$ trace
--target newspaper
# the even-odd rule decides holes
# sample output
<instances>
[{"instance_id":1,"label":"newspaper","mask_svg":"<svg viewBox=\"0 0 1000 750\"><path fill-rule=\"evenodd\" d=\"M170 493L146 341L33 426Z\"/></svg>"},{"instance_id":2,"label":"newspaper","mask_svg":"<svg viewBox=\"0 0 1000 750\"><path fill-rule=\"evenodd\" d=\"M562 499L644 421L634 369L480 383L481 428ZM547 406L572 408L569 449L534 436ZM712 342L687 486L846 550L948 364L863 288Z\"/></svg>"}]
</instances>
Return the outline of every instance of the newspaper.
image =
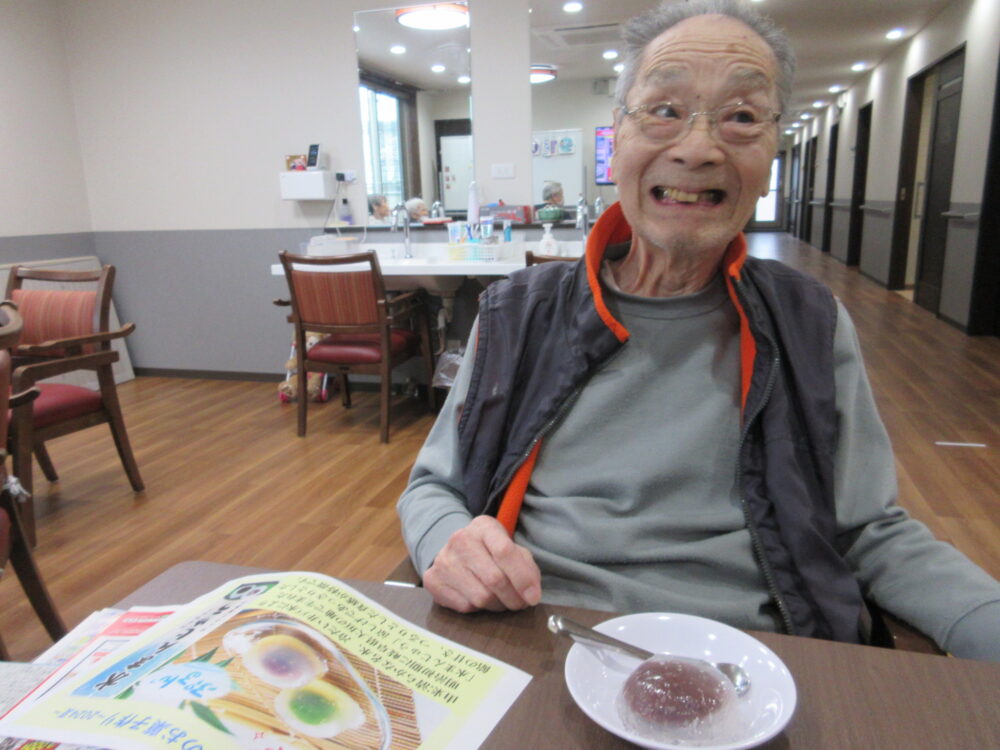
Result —
<instances>
[{"instance_id":1,"label":"newspaper","mask_svg":"<svg viewBox=\"0 0 1000 750\"><path fill-rule=\"evenodd\" d=\"M307 750L334 748L378 748L382 750L468 750L479 746L529 682L530 674L410 624L340 581L314 573L261 574L237 579L181 608L97 664L26 699L0 720L0 735L90 745L111 750Z\"/></svg>"}]
</instances>

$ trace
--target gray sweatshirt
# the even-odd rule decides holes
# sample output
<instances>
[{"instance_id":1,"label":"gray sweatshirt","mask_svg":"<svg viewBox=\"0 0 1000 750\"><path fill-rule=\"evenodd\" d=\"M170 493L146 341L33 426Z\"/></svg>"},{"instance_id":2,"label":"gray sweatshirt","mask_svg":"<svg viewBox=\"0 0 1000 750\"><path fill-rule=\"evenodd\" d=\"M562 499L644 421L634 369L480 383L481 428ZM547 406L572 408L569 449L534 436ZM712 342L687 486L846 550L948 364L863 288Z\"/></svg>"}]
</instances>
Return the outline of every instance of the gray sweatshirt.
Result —
<instances>
[{"instance_id":1,"label":"gray sweatshirt","mask_svg":"<svg viewBox=\"0 0 1000 750\"><path fill-rule=\"evenodd\" d=\"M543 602L619 611L675 611L701 615L746 628L774 630L778 625L764 581L754 560L735 483L739 424L739 323L720 278L695 295L658 299L631 296L609 287L605 298L613 313L631 333L627 345L590 378L574 404L545 439L525 496L514 540L531 551L542 573ZM845 310L839 304L835 349L837 400L841 431L836 464L837 519L839 531L852 541L847 556L867 595L957 655L1000 661L1000 584L896 505L894 463L887 435L876 411L853 326ZM398 502L404 537L417 569L423 573L450 536L472 520L462 497L457 425L472 369L471 343L457 380L415 464L409 485Z\"/></svg>"}]
</instances>

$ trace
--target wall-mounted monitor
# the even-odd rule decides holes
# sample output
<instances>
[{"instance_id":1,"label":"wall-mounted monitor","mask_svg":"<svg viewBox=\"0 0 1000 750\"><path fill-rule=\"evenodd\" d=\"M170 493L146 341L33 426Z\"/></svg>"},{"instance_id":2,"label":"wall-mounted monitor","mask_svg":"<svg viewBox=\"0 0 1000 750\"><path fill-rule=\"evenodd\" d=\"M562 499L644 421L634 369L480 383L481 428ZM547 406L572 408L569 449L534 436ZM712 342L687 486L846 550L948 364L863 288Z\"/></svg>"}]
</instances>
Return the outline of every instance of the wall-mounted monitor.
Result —
<instances>
[{"instance_id":1,"label":"wall-mounted monitor","mask_svg":"<svg viewBox=\"0 0 1000 750\"><path fill-rule=\"evenodd\" d=\"M595 149L596 185L603 185L613 184L611 169L611 159L614 147L614 130L612 126L599 126L594 129L596 134Z\"/></svg>"}]
</instances>

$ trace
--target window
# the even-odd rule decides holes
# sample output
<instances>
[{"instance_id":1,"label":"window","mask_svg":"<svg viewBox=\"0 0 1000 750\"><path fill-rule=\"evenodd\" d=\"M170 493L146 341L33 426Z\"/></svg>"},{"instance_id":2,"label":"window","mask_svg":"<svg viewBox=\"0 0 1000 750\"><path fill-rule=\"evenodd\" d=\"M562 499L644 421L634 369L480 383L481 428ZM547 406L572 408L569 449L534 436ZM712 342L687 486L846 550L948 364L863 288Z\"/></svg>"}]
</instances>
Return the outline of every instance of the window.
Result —
<instances>
[{"instance_id":1,"label":"window","mask_svg":"<svg viewBox=\"0 0 1000 750\"><path fill-rule=\"evenodd\" d=\"M415 90L398 83L385 80L367 71L362 73L359 91L361 109L365 176L369 193L385 195L391 207L417 194L420 177L416 156L415 107Z\"/></svg>"},{"instance_id":2,"label":"window","mask_svg":"<svg viewBox=\"0 0 1000 750\"><path fill-rule=\"evenodd\" d=\"M755 222L766 223L772 223L778 220L779 177L780 169L780 157L777 157L772 163L769 182L769 193L757 201L754 219Z\"/></svg>"}]
</instances>

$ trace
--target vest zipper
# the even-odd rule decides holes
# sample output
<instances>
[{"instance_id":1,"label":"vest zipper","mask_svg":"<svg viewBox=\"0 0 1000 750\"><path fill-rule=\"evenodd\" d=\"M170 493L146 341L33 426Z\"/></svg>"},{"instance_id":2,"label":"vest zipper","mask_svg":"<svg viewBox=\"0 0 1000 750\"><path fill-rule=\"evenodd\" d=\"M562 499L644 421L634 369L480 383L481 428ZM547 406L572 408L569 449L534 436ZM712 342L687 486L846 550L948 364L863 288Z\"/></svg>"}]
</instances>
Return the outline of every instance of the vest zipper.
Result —
<instances>
[{"instance_id":1,"label":"vest zipper","mask_svg":"<svg viewBox=\"0 0 1000 750\"><path fill-rule=\"evenodd\" d=\"M608 365L617 357L628 342L624 342L621 347L614 352L595 370L589 373L586 377L564 401L556 412L542 427L513 467L498 485L500 489L494 493L487 503L483 513L489 514L498 500L502 495L514 475L535 448L538 443L571 406L595 373Z\"/></svg>"},{"instance_id":2,"label":"vest zipper","mask_svg":"<svg viewBox=\"0 0 1000 750\"><path fill-rule=\"evenodd\" d=\"M751 425L759 417L770 398L774 388L781 359L778 349L770 342L775 351L763 396L750 417L745 421L738 447L736 474L736 479L742 509L757 563L764 577L769 593L776 605L786 633L794 634L793 623L786 604L779 591L774 579L773 571L765 555L757 528L752 519L746 496L742 488L743 465L742 460L742 451L747 439Z\"/></svg>"}]
</instances>

